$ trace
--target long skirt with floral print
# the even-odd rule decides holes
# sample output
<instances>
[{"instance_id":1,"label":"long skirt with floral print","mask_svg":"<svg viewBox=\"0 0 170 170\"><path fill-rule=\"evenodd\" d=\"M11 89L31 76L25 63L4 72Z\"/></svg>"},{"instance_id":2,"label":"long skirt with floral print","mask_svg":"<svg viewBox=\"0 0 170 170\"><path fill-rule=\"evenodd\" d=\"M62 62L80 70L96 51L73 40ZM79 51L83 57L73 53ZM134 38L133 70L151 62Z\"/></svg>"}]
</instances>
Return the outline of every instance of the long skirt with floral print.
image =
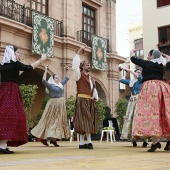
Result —
<instances>
[{"instance_id":1,"label":"long skirt with floral print","mask_svg":"<svg viewBox=\"0 0 170 170\"><path fill-rule=\"evenodd\" d=\"M61 98L50 98L47 104L40 120L36 126L32 129L31 133L35 136L39 138L45 139L50 138L58 138L56 139L69 138L70 136L70 132L68 124L67 115L66 110L65 101L63 97L59 97Z\"/></svg>"},{"instance_id":2,"label":"long skirt with floral print","mask_svg":"<svg viewBox=\"0 0 170 170\"><path fill-rule=\"evenodd\" d=\"M136 106L138 99L138 95L133 95L135 96L131 96L129 100L126 112L126 114L124 118L124 122L121 135L121 139L130 139L134 137L132 137L133 123L133 119L135 112Z\"/></svg>"},{"instance_id":3,"label":"long skirt with floral print","mask_svg":"<svg viewBox=\"0 0 170 170\"><path fill-rule=\"evenodd\" d=\"M134 117L134 129L133 133L134 137L138 138L139 137L165 137L169 138L170 136L170 86L166 83L160 80L151 80L144 82L144 83L138 98L138 101L136 109L136 113Z\"/></svg>"}]
</instances>

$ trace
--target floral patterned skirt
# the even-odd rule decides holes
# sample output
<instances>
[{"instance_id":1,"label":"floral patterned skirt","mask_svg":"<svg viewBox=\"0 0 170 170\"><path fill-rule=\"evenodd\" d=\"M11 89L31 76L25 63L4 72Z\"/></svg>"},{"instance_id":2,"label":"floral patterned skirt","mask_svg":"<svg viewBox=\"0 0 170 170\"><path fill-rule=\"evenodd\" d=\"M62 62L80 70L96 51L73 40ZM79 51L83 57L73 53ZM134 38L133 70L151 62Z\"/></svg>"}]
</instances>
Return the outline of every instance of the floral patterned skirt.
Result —
<instances>
[{"instance_id":1,"label":"floral patterned skirt","mask_svg":"<svg viewBox=\"0 0 170 170\"><path fill-rule=\"evenodd\" d=\"M38 138L47 139L48 137L60 139L65 138L69 138L70 136L70 130L68 124L67 116L66 111L65 101L63 97L59 98L52 98L48 101L44 111L41 118L39 122L31 131L32 135L38 137Z\"/></svg>"},{"instance_id":2,"label":"floral patterned skirt","mask_svg":"<svg viewBox=\"0 0 170 170\"><path fill-rule=\"evenodd\" d=\"M126 114L124 118L124 122L122 130L121 137L119 138L124 139L129 139L133 138L132 135L133 123L133 119L135 112L136 106L138 99L138 95L133 95L135 96L131 96L129 100L128 105L126 112Z\"/></svg>"},{"instance_id":3,"label":"floral patterned skirt","mask_svg":"<svg viewBox=\"0 0 170 170\"><path fill-rule=\"evenodd\" d=\"M134 137L138 138L139 137L157 137L162 138L160 137L165 137L169 138L170 136L170 85L162 81L158 80L145 81L142 87L141 91L139 95L138 100L135 117L134 118L134 129L133 133Z\"/></svg>"}]
</instances>

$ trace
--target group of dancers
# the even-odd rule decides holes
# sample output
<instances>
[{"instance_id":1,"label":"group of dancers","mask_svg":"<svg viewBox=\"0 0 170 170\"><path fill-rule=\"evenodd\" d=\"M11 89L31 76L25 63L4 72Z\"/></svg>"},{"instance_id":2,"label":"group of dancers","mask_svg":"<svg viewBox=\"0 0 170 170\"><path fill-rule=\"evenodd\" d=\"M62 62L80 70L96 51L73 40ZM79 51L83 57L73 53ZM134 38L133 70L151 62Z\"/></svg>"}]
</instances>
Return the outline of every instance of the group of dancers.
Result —
<instances>
[{"instance_id":1,"label":"group of dancers","mask_svg":"<svg viewBox=\"0 0 170 170\"><path fill-rule=\"evenodd\" d=\"M19 146L28 142L27 132L26 117L22 100L22 97L17 84L17 80L19 77L19 71L31 71L37 67L48 58L43 54L40 59L30 65L26 65L20 62L20 54L19 49L15 46L10 45L6 47L3 59L0 66L1 79L0 86L0 153L7 154L13 154L14 152L10 150L7 146ZM89 61L80 61L80 55L84 53L84 48L80 48L77 53L73 60L72 65L72 69L66 66L66 73L70 70L74 71L74 76L77 86L77 93L75 110L74 119L74 128L76 132L80 135L79 149L93 149L93 145L91 139L91 133L95 133L97 129L97 112L95 108L95 103L98 99L98 93L95 86L95 82L93 78L89 75L89 72L91 67ZM41 139L42 144L48 146L47 138L51 138L50 143L58 148L58 145L56 139L60 139L64 138L68 139L70 136L70 132L67 119L66 108L64 97L64 86L68 81L70 76L69 72L61 82L59 76L55 74L50 77L49 80L46 80L48 68L46 64L44 74L42 80L42 82L46 88L46 92L49 94L50 98L46 105L45 109L40 120L36 126L31 130L32 135ZM87 143L84 142L85 134L87 139Z\"/></svg>"},{"instance_id":2,"label":"group of dancers","mask_svg":"<svg viewBox=\"0 0 170 170\"><path fill-rule=\"evenodd\" d=\"M130 54L131 56L131 61L136 65L140 66L142 69L142 75L138 72L132 72L136 78L134 80L127 82L127 80L119 80L123 83L129 84L131 91L131 96L128 105L125 117L125 120L121 136L122 139L132 139L133 145L134 147L137 146L136 139L144 139L143 147L147 147L148 144L146 139L151 138L152 142L151 148L147 152L154 152L157 148L161 149L161 143L158 141L162 138L166 138L167 142L164 150L169 152L170 148L170 111L169 107L170 103L170 87L168 83L164 79L165 70L166 71L170 69L170 56L167 55L157 50L151 50L148 55L147 60L139 59L135 55L136 50L132 50Z\"/></svg>"},{"instance_id":3,"label":"group of dancers","mask_svg":"<svg viewBox=\"0 0 170 170\"><path fill-rule=\"evenodd\" d=\"M139 59L135 57L135 50L131 50L131 61L142 68L142 74L140 69L133 71L129 70L135 77L133 81L121 80L119 81L129 85L132 93L129 102L125 118L125 121L122 132L122 138L133 138L133 146L137 146L136 139L144 139L143 147L148 146L147 139L152 138L152 145L148 152L154 152L157 148L161 148L161 145L159 141L160 138L167 138L168 141L164 150L170 150L170 111L169 107L170 103L170 85L164 81L163 77L164 73L164 66L168 70L170 67L170 56L159 52L158 50L149 51L148 60ZM50 97L49 101L48 101L39 123L31 130L32 135L41 139L42 144L48 146L49 144L47 139L50 138L50 144L58 147L56 139L69 138L70 134L67 117L64 96L64 86L69 80L71 70L74 72L74 77L77 87L77 91L74 118L74 131L80 135L79 149L93 149L93 145L91 139L91 134L97 132L97 112L95 108L95 104L98 99L98 93L96 89L94 78L89 75L91 67L89 62L80 60L81 56L84 52L84 48L80 48L77 53L72 62L72 69L70 69L66 66L66 70L67 74L62 81L57 74L53 75L47 80L48 67L46 64L44 74L42 78L42 82L46 88L46 90ZM43 54L41 58L30 65L26 65L20 62L20 54L18 48L10 45L6 47L3 59L0 66L1 77L0 88L0 153L7 154L15 153L6 146L18 146L27 143L27 134L26 117L24 111L21 94L17 84L17 80L19 77L19 71L31 71L37 67L48 58ZM87 139L87 143L84 142L85 134Z\"/></svg>"}]
</instances>

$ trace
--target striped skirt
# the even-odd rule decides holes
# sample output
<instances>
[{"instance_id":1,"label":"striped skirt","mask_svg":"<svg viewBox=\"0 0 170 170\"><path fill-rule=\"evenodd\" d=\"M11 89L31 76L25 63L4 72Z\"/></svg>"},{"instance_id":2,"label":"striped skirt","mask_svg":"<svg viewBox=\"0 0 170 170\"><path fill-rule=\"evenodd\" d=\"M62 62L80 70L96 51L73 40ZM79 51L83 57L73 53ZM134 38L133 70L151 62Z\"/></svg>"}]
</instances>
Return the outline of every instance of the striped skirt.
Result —
<instances>
[{"instance_id":1,"label":"striped skirt","mask_svg":"<svg viewBox=\"0 0 170 170\"><path fill-rule=\"evenodd\" d=\"M96 133L97 129L97 111L95 107L95 102L91 99L87 98L77 97L76 100L76 105L74 117L74 130L79 134L92 133Z\"/></svg>"},{"instance_id":2,"label":"striped skirt","mask_svg":"<svg viewBox=\"0 0 170 170\"><path fill-rule=\"evenodd\" d=\"M133 134L134 132L134 137L138 138L139 137L156 137L160 138L165 137L170 138L170 85L162 81L158 80L151 80L150 81L146 81L143 85L141 91L139 95L138 100L135 117L134 118L134 129Z\"/></svg>"},{"instance_id":3,"label":"striped skirt","mask_svg":"<svg viewBox=\"0 0 170 170\"><path fill-rule=\"evenodd\" d=\"M27 143L27 133L26 120L26 116L24 110L21 94L18 85L14 82L3 82L1 83L0 84L0 140L8 140L7 145L10 146L18 146Z\"/></svg>"},{"instance_id":4,"label":"striped skirt","mask_svg":"<svg viewBox=\"0 0 170 170\"><path fill-rule=\"evenodd\" d=\"M68 124L67 116L66 111L65 101L63 97L59 98L50 98L46 106L41 118L39 122L31 131L32 135L37 137L39 138L46 139L51 137L52 138L62 139L63 138L69 138L70 136L70 130Z\"/></svg>"},{"instance_id":5,"label":"striped skirt","mask_svg":"<svg viewBox=\"0 0 170 170\"><path fill-rule=\"evenodd\" d=\"M134 95L136 96L131 96L129 100L128 105L126 112L126 114L124 118L124 122L121 135L121 139L129 139L133 138L132 134L134 133L132 133L133 127L133 123L136 106L138 99L138 95Z\"/></svg>"}]
</instances>

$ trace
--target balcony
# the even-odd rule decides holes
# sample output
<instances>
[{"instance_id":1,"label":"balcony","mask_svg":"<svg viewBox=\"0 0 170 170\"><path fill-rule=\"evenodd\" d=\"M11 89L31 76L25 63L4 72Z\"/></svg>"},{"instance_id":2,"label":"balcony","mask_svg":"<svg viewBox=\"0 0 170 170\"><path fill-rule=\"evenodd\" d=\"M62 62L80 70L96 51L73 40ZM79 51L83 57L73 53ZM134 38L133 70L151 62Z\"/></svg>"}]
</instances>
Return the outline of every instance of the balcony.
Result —
<instances>
[{"instance_id":1,"label":"balcony","mask_svg":"<svg viewBox=\"0 0 170 170\"><path fill-rule=\"evenodd\" d=\"M164 53L170 55L170 40L163 42L159 42L157 45L159 50Z\"/></svg>"},{"instance_id":2,"label":"balcony","mask_svg":"<svg viewBox=\"0 0 170 170\"><path fill-rule=\"evenodd\" d=\"M163 44L158 46L159 51L160 51L166 54L170 55L170 44Z\"/></svg>"},{"instance_id":3,"label":"balcony","mask_svg":"<svg viewBox=\"0 0 170 170\"><path fill-rule=\"evenodd\" d=\"M10 19L27 25L31 27L32 27L32 10L30 8L26 7L23 5L18 4L13 0L0 0L0 16L2 16ZM63 32L63 22L58 20L53 19L54 21L54 35L61 37L63 37L64 33Z\"/></svg>"},{"instance_id":4,"label":"balcony","mask_svg":"<svg viewBox=\"0 0 170 170\"><path fill-rule=\"evenodd\" d=\"M77 40L86 44L87 46L92 47L92 33L88 32L84 30L81 30L77 32ZM109 44L109 38L107 41L107 51L108 53L111 52Z\"/></svg>"}]
</instances>

